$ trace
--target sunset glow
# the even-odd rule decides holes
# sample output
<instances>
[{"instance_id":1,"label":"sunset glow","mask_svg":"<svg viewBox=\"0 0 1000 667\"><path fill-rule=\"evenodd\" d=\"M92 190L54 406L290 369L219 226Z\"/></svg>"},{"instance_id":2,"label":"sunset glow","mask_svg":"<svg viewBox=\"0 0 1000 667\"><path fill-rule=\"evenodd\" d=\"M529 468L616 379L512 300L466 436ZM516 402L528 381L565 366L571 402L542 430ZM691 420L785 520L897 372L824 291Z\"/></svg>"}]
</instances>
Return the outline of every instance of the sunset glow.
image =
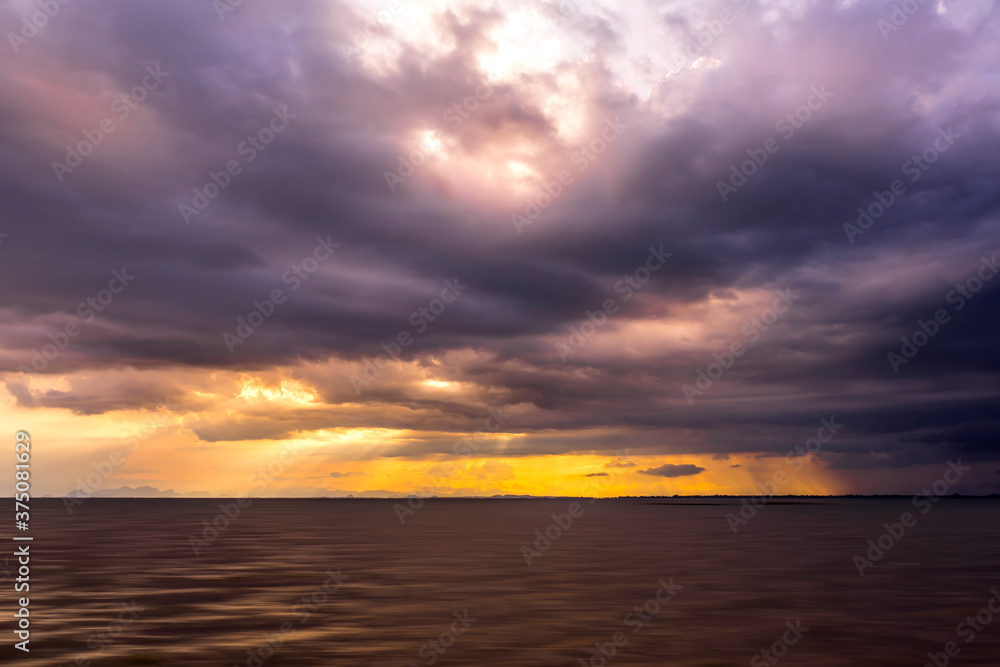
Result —
<instances>
[{"instance_id":1,"label":"sunset glow","mask_svg":"<svg viewBox=\"0 0 1000 667\"><path fill-rule=\"evenodd\" d=\"M0 307L0 416L48 444L38 481L41 494L72 494L94 463L120 449L128 455L101 484L107 492L223 496L246 492L252 476L287 447L295 452L260 493L281 496L746 494L791 467L784 493L830 494L908 489L947 456L981 457L997 426L988 409L998 396L990 365L994 286L983 279L998 239L988 164L994 131L968 119L999 92L992 41L997 25L992 3L941 2L906 25L910 35L949 35L957 53L930 63L916 44L879 28L880 12L853 2L659 2L624 5L599 0L540 3L438 1L326 3L296 12L248 3L225 15L212 39L193 33L185 41L123 38L116 22L92 27L122 49L116 56L77 48L75 23L61 13L0 75L20 152L4 198L11 220L0 248L11 289ZM846 425L809 456L788 458L830 418ZM172 20L167 6L133 17L139 34ZM977 493L1000 489L987 463L966 482ZM899 353L915 333L935 339L912 360ZM944 308L940 336L918 328ZM76 150L107 118L98 146ZM855 25L851 50L832 25ZM892 182L915 175L887 205ZM61 57L77 63L72 76L53 64ZM444 464L449 472L430 488L426 480ZM981 296L959 291L979 280ZM31 3L7 3L12 17ZM632 465L607 471L623 455Z\"/></svg>"}]
</instances>

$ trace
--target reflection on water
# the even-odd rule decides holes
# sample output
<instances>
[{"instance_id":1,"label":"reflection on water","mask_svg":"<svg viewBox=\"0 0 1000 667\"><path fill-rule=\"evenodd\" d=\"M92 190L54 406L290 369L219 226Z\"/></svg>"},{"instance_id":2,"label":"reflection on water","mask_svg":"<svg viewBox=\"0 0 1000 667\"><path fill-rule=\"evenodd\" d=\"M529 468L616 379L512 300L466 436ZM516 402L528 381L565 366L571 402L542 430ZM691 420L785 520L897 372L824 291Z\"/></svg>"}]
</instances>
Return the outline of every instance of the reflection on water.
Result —
<instances>
[{"instance_id":1,"label":"reflection on water","mask_svg":"<svg viewBox=\"0 0 1000 667\"><path fill-rule=\"evenodd\" d=\"M1000 616L966 643L955 627L987 604L1000 578L1000 501L947 498L922 517L862 579L851 559L911 507L908 499L850 500L767 506L735 536L723 517L739 507L708 501L613 500L581 503L583 513L547 547L539 538L571 504L570 500L430 500L401 526L390 500L257 500L196 558L189 540L219 513L217 500L89 500L68 515L60 501L35 501L32 517L31 654L13 650L10 632L0 651L1 662L22 665L151 665L386 666L601 665L601 646L610 665L709 666L770 664L768 656L784 665L922 665L952 640L962 651L951 663L963 667L1000 664ZM764 656L783 636L797 641ZM537 550L528 568L522 545ZM790 635L788 622L809 631ZM9 602L12 580L2 583Z\"/></svg>"}]
</instances>

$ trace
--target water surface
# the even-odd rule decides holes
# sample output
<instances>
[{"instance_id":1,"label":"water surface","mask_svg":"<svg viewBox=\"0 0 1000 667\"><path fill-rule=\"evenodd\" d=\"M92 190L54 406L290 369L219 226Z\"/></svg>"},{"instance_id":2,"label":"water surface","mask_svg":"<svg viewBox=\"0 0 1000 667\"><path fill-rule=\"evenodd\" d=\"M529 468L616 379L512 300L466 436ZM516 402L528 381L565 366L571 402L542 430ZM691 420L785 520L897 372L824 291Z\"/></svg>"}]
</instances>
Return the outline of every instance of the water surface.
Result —
<instances>
[{"instance_id":1,"label":"water surface","mask_svg":"<svg viewBox=\"0 0 1000 667\"><path fill-rule=\"evenodd\" d=\"M219 514L219 500L87 500L69 516L60 500L36 501L32 511L31 654L13 650L10 639L0 649L3 662L26 666L196 665L349 666L516 666L589 664L596 645L626 639L606 664L693 667L769 664L759 653L781 639L790 621L808 629L776 664L820 666L921 666L949 641L958 641L962 652L952 663L963 667L1000 664L1000 617L967 643L955 633L958 623L985 606L1000 581L1000 500L948 498L933 507L861 578L852 559L904 512L915 511L909 499L839 500L766 506L734 536L724 516L740 506L712 500L429 500L401 525L391 500L256 500L196 557L189 541ZM583 513L528 566L521 550L576 501ZM682 587L638 631L634 610L655 596L663 581ZM138 612L134 621L122 607L134 600ZM341 587L330 577L339 570Z\"/></svg>"}]
</instances>

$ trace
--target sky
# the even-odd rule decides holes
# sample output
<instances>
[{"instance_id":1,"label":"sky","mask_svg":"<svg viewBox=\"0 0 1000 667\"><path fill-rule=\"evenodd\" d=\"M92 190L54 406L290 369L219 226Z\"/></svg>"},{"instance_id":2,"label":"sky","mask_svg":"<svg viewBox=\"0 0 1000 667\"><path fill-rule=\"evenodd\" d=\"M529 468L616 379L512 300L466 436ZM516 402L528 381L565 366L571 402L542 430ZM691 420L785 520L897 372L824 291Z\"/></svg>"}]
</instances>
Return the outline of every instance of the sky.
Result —
<instances>
[{"instance_id":1,"label":"sky","mask_svg":"<svg viewBox=\"0 0 1000 667\"><path fill-rule=\"evenodd\" d=\"M297 2L0 1L0 275L0 417L10 437L20 428L32 434L33 494L188 496L406 496L916 493L943 477L950 461L969 467L954 491L1000 493L1000 355L997 350L1000 225L1000 21L993 0L919 2L758 0L608 2L604 0Z\"/></svg>"}]
</instances>

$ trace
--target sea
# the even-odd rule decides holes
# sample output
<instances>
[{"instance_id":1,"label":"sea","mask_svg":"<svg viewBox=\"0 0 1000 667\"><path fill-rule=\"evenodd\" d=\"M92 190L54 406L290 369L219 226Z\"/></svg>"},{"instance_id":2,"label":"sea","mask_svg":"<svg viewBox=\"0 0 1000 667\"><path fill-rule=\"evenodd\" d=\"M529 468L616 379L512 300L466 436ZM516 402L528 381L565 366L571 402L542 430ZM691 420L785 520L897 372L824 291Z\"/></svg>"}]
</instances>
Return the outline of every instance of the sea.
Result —
<instances>
[{"instance_id":1,"label":"sea","mask_svg":"<svg viewBox=\"0 0 1000 667\"><path fill-rule=\"evenodd\" d=\"M719 667L740 666L998 666L1000 656L1000 499L948 497L925 503L908 498L777 498L751 505L737 498L501 499L87 499L69 506L61 499L33 500L29 541L13 541L16 531L7 529L0 572L5 630L0 665L102 667L144 665L420 667L635 666ZM29 597L29 652L16 649L18 598ZM29 544L29 590L16 593L19 566L14 551Z\"/></svg>"}]
</instances>

